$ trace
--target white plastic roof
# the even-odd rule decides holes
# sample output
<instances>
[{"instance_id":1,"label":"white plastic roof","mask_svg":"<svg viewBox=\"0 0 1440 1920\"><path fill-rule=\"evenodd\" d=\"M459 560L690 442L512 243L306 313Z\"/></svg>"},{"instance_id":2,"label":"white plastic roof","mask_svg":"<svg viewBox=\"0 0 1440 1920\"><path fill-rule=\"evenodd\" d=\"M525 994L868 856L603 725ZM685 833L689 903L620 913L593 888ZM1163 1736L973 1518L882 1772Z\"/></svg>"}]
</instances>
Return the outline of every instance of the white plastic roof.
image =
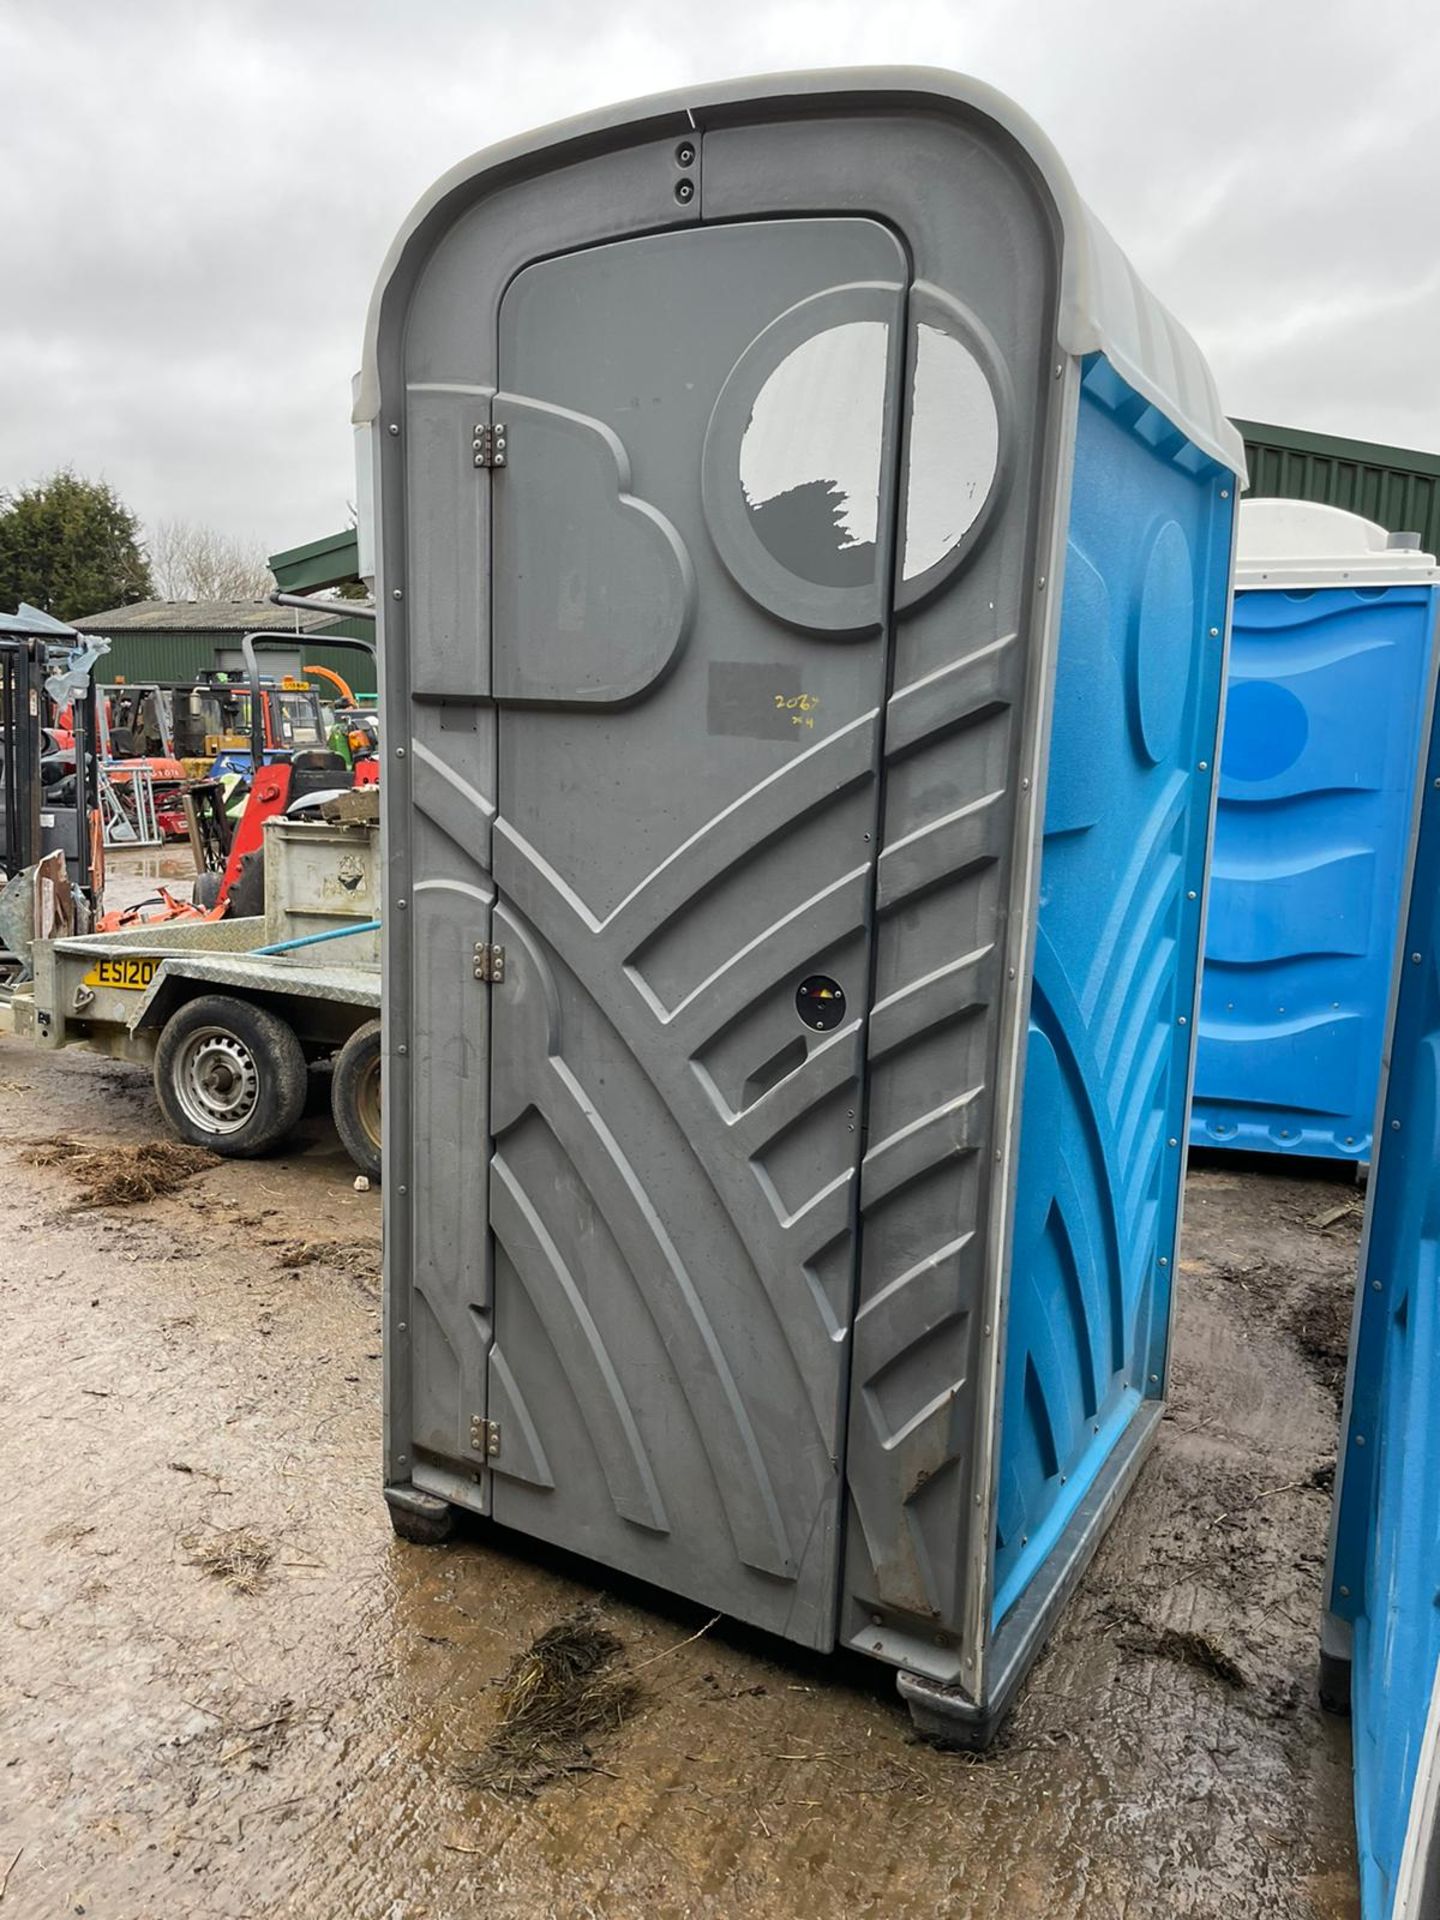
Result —
<instances>
[{"instance_id":1,"label":"white plastic roof","mask_svg":"<svg viewBox=\"0 0 1440 1920\"><path fill-rule=\"evenodd\" d=\"M1319 503L1266 498L1241 501L1239 516L1235 585L1241 589L1417 584L1440 584L1436 558L1413 547L1391 545L1396 536L1358 515Z\"/></svg>"},{"instance_id":2,"label":"white plastic roof","mask_svg":"<svg viewBox=\"0 0 1440 1920\"><path fill-rule=\"evenodd\" d=\"M1099 351L1132 387L1184 432L1192 443L1235 473L1242 487L1248 483L1243 438L1223 410L1213 376L1197 342L1140 279L1125 253L1077 194L1069 210L1060 202L1066 236L1058 333L1061 346L1077 356ZM1049 176L1048 183L1059 202L1060 182ZM1075 195L1067 173L1063 183Z\"/></svg>"},{"instance_id":3,"label":"white plastic roof","mask_svg":"<svg viewBox=\"0 0 1440 1920\"><path fill-rule=\"evenodd\" d=\"M565 142L609 132L619 135L628 124L673 112L703 131L707 109L777 98L913 94L918 105L947 100L991 118L1027 152L1055 200L1064 237L1058 335L1061 348L1076 357L1100 351L1131 386L1185 433L1194 444L1245 481L1244 441L1223 411L1210 369L1194 339L1144 285L1119 247L1079 197L1070 174L1044 132L1008 97L979 81L936 68L867 68L811 71L732 81L623 104L521 136L477 153L443 176L415 207L387 254L371 304L353 418L359 424L373 419L377 408L376 339L381 295L411 237L439 202L499 165Z\"/></svg>"}]
</instances>

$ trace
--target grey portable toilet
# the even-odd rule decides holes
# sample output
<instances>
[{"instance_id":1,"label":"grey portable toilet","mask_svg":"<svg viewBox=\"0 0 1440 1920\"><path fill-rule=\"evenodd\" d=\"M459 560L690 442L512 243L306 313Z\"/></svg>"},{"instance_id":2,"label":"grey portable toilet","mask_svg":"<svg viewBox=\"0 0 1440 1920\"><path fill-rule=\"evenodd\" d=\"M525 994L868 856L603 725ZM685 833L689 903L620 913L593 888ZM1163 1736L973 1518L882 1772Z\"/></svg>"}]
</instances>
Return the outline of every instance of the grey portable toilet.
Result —
<instances>
[{"instance_id":1,"label":"grey portable toilet","mask_svg":"<svg viewBox=\"0 0 1440 1920\"><path fill-rule=\"evenodd\" d=\"M1046 138L1005 98L956 75L903 70L782 76L634 103L492 148L440 180L396 239L374 299L355 414L373 458L386 750L386 1493L401 1534L438 1541L461 1506L818 1649L844 1643L890 1663L923 1726L961 1743L986 1739L1138 1467L1164 1391L1237 478L1244 460L1199 353L1085 210Z\"/></svg>"}]
</instances>

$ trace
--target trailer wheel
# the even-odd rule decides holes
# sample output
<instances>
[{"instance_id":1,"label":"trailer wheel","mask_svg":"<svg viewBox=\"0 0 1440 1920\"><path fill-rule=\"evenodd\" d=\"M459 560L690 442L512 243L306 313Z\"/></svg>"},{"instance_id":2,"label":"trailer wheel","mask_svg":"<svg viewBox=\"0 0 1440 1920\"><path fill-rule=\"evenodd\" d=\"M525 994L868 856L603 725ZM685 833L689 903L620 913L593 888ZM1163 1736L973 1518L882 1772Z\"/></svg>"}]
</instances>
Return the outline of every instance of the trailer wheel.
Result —
<instances>
[{"instance_id":1,"label":"trailer wheel","mask_svg":"<svg viewBox=\"0 0 1440 1920\"><path fill-rule=\"evenodd\" d=\"M263 1153L290 1133L303 1111L307 1085L306 1063L299 1039L284 1021L260 1006L225 995L204 995L186 1002L172 1016L161 1032L155 1055L154 1076L157 1097L170 1128L182 1139L227 1157L249 1157Z\"/></svg>"},{"instance_id":2,"label":"trailer wheel","mask_svg":"<svg viewBox=\"0 0 1440 1920\"><path fill-rule=\"evenodd\" d=\"M375 1182L381 1178L381 1022L375 1019L356 1029L336 1056L331 1085L332 1114L340 1139L359 1170Z\"/></svg>"}]
</instances>

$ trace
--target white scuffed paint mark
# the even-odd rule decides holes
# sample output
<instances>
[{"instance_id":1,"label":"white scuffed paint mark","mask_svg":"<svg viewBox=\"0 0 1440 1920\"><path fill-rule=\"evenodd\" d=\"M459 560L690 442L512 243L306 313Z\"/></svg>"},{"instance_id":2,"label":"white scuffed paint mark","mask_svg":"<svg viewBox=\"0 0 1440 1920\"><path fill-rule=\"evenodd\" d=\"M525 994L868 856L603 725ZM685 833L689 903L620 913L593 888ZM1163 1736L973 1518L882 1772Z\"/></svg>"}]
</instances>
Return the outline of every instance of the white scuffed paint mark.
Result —
<instances>
[{"instance_id":1,"label":"white scuffed paint mark","mask_svg":"<svg viewBox=\"0 0 1440 1920\"><path fill-rule=\"evenodd\" d=\"M833 484L842 498L839 519L847 547L876 541L884 413L888 327L884 321L853 321L818 333L791 351L769 376L759 392L740 446L740 484L752 509L800 486L822 482Z\"/></svg>"},{"instance_id":2,"label":"white scuffed paint mark","mask_svg":"<svg viewBox=\"0 0 1440 1920\"><path fill-rule=\"evenodd\" d=\"M903 579L912 580L935 566L974 524L992 487L998 466L999 422L989 382L979 362L961 341L929 324L919 326L911 418Z\"/></svg>"}]
</instances>

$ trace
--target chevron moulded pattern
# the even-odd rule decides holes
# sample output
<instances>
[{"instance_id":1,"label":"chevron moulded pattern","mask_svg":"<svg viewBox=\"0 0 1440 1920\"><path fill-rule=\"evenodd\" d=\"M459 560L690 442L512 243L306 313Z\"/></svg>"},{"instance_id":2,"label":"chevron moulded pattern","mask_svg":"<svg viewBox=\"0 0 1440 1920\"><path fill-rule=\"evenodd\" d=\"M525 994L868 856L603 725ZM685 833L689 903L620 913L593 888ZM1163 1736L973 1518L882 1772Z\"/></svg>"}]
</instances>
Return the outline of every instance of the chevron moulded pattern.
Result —
<instances>
[{"instance_id":1,"label":"chevron moulded pattern","mask_svg":"<svg viewBox=\"0 0 1440 1920\"><path fill-rule=\"evenodd\" d=\"M833 1593L822 1579L831 1543L806 1537L822 1492L837 1497L842 1447L837 1359L846 1337L861 1023L858 1015L794 1053L793 979L810 971L840 973L863 952L870 880L863 833L872 815L874 713L828 737L723 811L600 922L503 818L496 823L497 936L507 947L506 1017L494 1036L492 1219L498 1254L519 1282L516 1312L539 1320L546 1342L525 1341L532 1378L518 1379L502 1324L489 1386L516 1408L520 1431L563 1446L568 1430L584 1436L583 1447L565 1446L566 1484L534 1502L525 1487L550 1488L549 1467L508 1448L496 1464L495 1513L644 1574L663 1535L682 1537L694 1592L718 1578L717 1555L739 1563L752 1618L822 1644L833 1619ZM767 862L807 873L808 896L767 924ZM718 1536L689 1492L698 1465L714 1487L729 1537ZM604 1085L583 1080L575 1060L604 1061ZM788 1357L784 1377L756 1361L757 1351Z\"/></svg>"},{"instance_id":2,"label":"chevron moulded pattern","mask_svg":"<svg viewBox=\"0 0 1440 1920\"><path fill-rule=\"evenodd\" d=\"M869 1131L861 1178L863 1280L855 1326L848 1482L855 1519L852 1565L863 1550L862 1590L891 1607L952 1621L960 1606L956 1556L932 1547L932 1532L952 1543L968 1497L969 1398L984 1253L983 1211L988 1189L987 1148L994 1127L991 1072L999 968L1000 909L1013 822L1010 803L1013 713L1025 660L1014 633L998 637L898 690L890 701L886 735L886 820L877 878L875 1000L868 1041Z\"/></svg>"}]
</instances>

